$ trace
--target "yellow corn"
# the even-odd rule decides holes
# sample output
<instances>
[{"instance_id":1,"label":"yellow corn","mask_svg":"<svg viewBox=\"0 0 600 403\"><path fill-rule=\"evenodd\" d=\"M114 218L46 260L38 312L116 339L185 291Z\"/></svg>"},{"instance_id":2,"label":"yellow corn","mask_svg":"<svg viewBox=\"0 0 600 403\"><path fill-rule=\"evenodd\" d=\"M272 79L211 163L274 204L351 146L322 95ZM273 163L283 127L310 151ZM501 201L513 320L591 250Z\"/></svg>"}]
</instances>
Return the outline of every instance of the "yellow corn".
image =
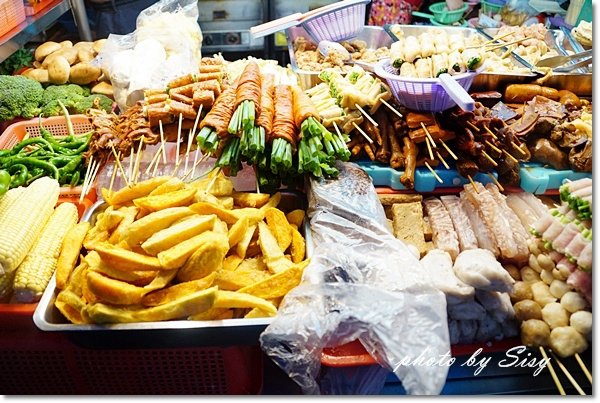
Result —
<instances>
[{"instance_id":1,"label":"yellow corn","mask_svg":"<svg viewBox=\"0 0 600 403\"><path fill-rule=\"evenodd\" d=\"M5 213L14 203L18 198L25 190L25 187L17 187L10 190L3 195L5 196L0 197L0 217L2 217Z\"/></svg>"},{"instance_id":2,"label":"yellow corn","mask_svg":"<svg viewBox=\"0 0 600 403\"><path fill-rule=\"evenodd\" d=\"M13 281L15 272L8 274L0 275L0 303L5 303L11 293L13 289Z\"/></svg>"},{"instance_id":3,"label":"yellow corn","mask_svg":"<svg viewBox=\"0 0 600 403\"><path fill-rule=\"evenodd\" d=\"M12 273L21 263L33 245L50 216L58 200L59 192L59 185L57 181L48 177L43 177L31 183L0 218L0 273Z\"/></svg>"},{"instance_id":4,"label":"yellow corn","mask_svg":"<svg viewBox=\"0 0 600 403\"><path fill-rule=\"evenodd\" d=\"M28 303L39 301L55 270L63 239L67 233L77 222L78 216L77 207L71 203L63 203L56 208L47 223L44 227L39 237L21 265L17 268L14 283L15 298L17 302Z\"/></svg>"}]
</instances>

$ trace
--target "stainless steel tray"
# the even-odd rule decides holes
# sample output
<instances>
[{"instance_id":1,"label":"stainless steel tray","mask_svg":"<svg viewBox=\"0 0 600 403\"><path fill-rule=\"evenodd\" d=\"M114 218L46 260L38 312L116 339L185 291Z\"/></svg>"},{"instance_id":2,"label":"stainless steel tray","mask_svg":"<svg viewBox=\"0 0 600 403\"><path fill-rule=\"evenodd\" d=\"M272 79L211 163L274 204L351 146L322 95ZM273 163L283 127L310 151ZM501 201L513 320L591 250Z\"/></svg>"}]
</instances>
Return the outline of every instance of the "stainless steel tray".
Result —
<instances>
[{"instance_id":1,"label":"stainless steel tray","mask_svg":"<svg viewBox=\"0 0 600 403\"><path fill-rule=\"evenodd\" d=\"M139 349L146 341L152 345L156 342L163 346L172 342L176 345L186 344L186 340L196 345L201 344L209 345L250 344L256 344L260 334L268 324L272 322L272 318L234 319L203 321L180 320L156 322L147 322L120 324L73 324L67 321L54 305L57 294L55 276L53 276L40 301L34 313L33 318L35 324L40 330L51 331L68 332L72 335L82 335L76 339L83 344L91 344L94 348L104 344L111 347L117 340L120 346L125 346L130 342ZM289 211L300 208L306 210L306 196L297 192L284 191L279 207L285 211ZM85 213L82 220L93 223L97 214L107 207L105 202L99 201ZM306 240L306 253L307 257L311 255L313 250L312 240L308 218L306 216L301 230ZM174 330L178 330L177 336L169 341L163 336ZM159 333L150 335L154 330Z\"/></svg>"},{"instance_id":2,"label":"stainless steel tray","mask_svg":"<svg viewBox=\"0 0 600 403\"><path fill-rule=\"evenodd\" d=\"M296 38L303 36L311 43L315 43L302 27L293 27L286 30L287 41L291 67L293 72L297 75L300 86L304 89L312 88L322 81L318 78L319 72L303 70L298 67L295 55L293 44ZM364 40L367 44L367 48L374 49L382 47L388 47L392 44L393 40L385 31L382 27L374 26L365 26L359 35L354 38L347 39L348 42L354 39Z\"/></svg>"}]
</instances>

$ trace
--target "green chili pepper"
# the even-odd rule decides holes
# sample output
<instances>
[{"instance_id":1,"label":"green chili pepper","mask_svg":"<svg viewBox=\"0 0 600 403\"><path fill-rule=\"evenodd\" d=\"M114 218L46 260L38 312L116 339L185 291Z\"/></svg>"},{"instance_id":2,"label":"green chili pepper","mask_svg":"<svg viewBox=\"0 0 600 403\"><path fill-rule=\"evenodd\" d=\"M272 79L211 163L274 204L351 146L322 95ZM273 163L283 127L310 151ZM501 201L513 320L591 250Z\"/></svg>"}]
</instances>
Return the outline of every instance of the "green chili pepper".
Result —
<instances>
[{"instance_id":1,"label":"green chili pepper","mask_svg":"<svg viewBox=\"0 0 600 403\"><path fill-rule=\"evenodd\" d=\"M10 157L7 166L11 166L17 164L22 164L26 166L30 169L35 168L41 168L51 177L58 180L59 175L58 170L55 166L47 162L39 160L34 158L24 157Z\"/></svg>"},{"instance_id":2,"label":"green chili pepper","mask_svg":"<svg viewBox=\"0 0 600 403\"><path fill-rule=\"evenodd\" d=\"M8 168L8 172L12 175L11 178L11 182L10 187L13 188L25 185L25 183L29 176L29 171L27 167L23 164L13 164Z\"/></svg>"},{"instance_id":3,"label":"green chili pepper","mask_svg":"<svg viewBox=\"0 0 600 403\"><path fill-rule=\"evenodd\" d=\"M71 158L68 163L61 168L59 169L59 173L63 172L64 173L73 173L78 167L81 163L84 157L80 156L74 156L76 157L71 157Z\"/></svg>"},{"instance_id":4,"label":"green chili pepper","mask_svg":"<svg viewBox=\"0 0 600 403\"><path fill-rule=\"evenodd\" d=\"M30 174L33 176L41 176L43 175L45 171L43 169L39 168L34 168L30 170Z\"/></svg>"},{"instance_id":5,"label":"green chili pepper","mask_svg":"<svg viewBox=\"0 0 600 403\"><path fill-rule=\"evenodd\" d=\"M71 187L77 186L80 178L80 173L81 172L77 171L75 172L74 172L71 179L70 184Z\"/></svg>"},{"instance_id":6,"label":"green chili pepper","mask_svg":"<svg viewBox=\"0 0 600 403\"><path fill-rule=\"evenodd\" d=\"M35 175L30 175L29 180L28 178L25 184L28 186L34 181L38 179L43 176L44 176L44 172L42 170L42 172Z\"/></svg>"},{"instance_id":7,"label":"green chili pepper","mask_svg":"<svg viewBox=\"0 0 600 403\"><path fill-rule=\"evenodd\" d=\"M10 174L5 170L0 170L0 196L4 195L8 190L9 190L12 179Z\"/></svg>"},{"instance_id":8,"label":"green chili pepper","mask_svg":"<svg viewBox=\"0 0 600 403\"><path fill-rule=\"evenodd\" d=\"M58 168L66 166L74 160L78 158L80 159L82 157L72 156L68 156L60 155L62 156L53 157L49 159L49 162L54 165Z\"/></svg>"},{"instance_id":9,"label":"green chili pepper","mask_svg":"<svg viewBox=\"0 0 600 403\"><path fill-rule=\"evenodd\" d=\"M46 140L47 142L51 144L54 150L61 154L69 155L69 154L73 153L73 150L61 146L48 130L40 126L40 133L42 134L42 138Z\"/></svg>"},{"instance_id":10,"label":"green chili pepper","mask_svg":"<svg viewBox=\"0 0 600 403\"><path fill-rule=\"evenodd\" d=\"M37 137L33 137L35 138L30 138L22 141L12 148L11 155L15 155L19 153L23 149L28 146L35 144L38 144L45 147L49 149L50 152L54 152L53 147L50 142L43 138Z\"/></svg>"}]
</instances>

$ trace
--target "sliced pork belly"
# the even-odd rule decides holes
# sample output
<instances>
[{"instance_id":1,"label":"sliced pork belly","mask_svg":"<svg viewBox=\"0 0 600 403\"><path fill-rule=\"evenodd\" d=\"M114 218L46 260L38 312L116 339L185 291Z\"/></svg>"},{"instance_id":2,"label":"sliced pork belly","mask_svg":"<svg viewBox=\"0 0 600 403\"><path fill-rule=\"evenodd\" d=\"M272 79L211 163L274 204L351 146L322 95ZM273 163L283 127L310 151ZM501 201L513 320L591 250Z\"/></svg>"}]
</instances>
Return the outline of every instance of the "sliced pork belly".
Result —
<instances>
[{"instance_id":1,"label":"sliced pork belly","mask_svg":"<svg viewBox=\"0 0 600 403\"><path fill-rule=\"evenodd\" d=\"M441 196L440 199L449 214L457 234L461 251L465 250L478 248L478 243L465 210L463 208L459 197L452 195Z\"/></svg>"},{"instance_id":2,"label":"sliced pork belly","mask_svg":"<svg viewBox=\"0 0 600 403\"><path fill-rule=\"evenodd\" d=\"M580 228L572 222L565 225L562 231L555 239L551 241L553 249L561 253L566 253L566 248L575 237L579 234L581 234Z\"/></svg>"},{"instance_id":3,"label":"sliced pork belly","mask_svg":"<svg viewBox=\"0 0 600 403\"><path fill-rule=\"evenodd\" d=\"M436 248L448 252L452 258L454 260L460 252L458 237L453 225L452 221L448 212L440 200L436 198L430 198L423 201L425 209L428 215L433 234L432 239Z\"/></svg>"},{"instance_id":4,"label":"sliced pork belly","mask_svg":"<svg viewBox=\"0 0 600 403\"><path fill-rule=\"evenodd\" d=\"M475 288L489 291L510 292L515 281L495 258L492 253L484 249L474 249L461 252L454 263L453 269L459 279Z\"/></svg>"},{"instance_id":5,"label":"sliced pork belly","mask_svg":"<svg viewBox=\"0 0 600 403\"><path fill-rule=\"evenodd\" d=\"M521 198L514 194L511 194L506 197L507 204L518 217L521 223L526 230L529 230L534 223L540 218L534 210Z\"/></svg>"},{"instance_id":6,"label":"sliced pork belly","mask_svg":"<svg viewBox=\"0 0 600 403\"><path fill-rule=\"evenodd\" d=\"M488 250L497 257L501 254L498 249L493 235L484 222L476 208L467 197L464 191L460 193L461 202L463 209L466 213L480 248Z\"/></svg>"},{"instance_id":7,"label":"sliced pork belly","mask_svg":"<svg viewBox=\"0 0 600 403\"><path fill-rule=\"evenodd\" d=\"M583 250L582 250L577 259L577 265L583 269L587 271L591 270L592 268L592 242L589 242Z\"/></svg>"},{"instance_id":8,"label":"sliced pork belly","mask_svg":"<svg viewBox=\"0 0 600 403\"><path fill-rule=\"evenodd\" d=\"M592 277L591 273L585 272L580 270L576 270L570 274L567 280L567 284L571 286L585 297L587 301L591 304L592 302Z\"/></svg>"},{"instance_id":9,"label":"sliced pork belly","mask_svg":"<svg viewBox=\"0 0 600 403\"><path fill-rule=\"evenodd\" d=\"M466 284L457 278L453 270L453 264L451 256L445 251L438 249L433 249L426 254L421 260L422 267L427 271L430 279L436 288L443 292L446 296L448 304L456 304L465 301L472 300L475 294L474 288Z\"/></svg>"},{"instance_id":10,"label":"sliced pork belly","mask_svg":"<svg viewBox=\"0 0 600 403\"><path fill-rule=\"evenodd\" d=\"M578 260L581 253L587 245L591 243L591 241L585 238L582 232L577 234L573 238L564 249L564 254L569 257L572 257Z\"/></svg>"}]
</instances>

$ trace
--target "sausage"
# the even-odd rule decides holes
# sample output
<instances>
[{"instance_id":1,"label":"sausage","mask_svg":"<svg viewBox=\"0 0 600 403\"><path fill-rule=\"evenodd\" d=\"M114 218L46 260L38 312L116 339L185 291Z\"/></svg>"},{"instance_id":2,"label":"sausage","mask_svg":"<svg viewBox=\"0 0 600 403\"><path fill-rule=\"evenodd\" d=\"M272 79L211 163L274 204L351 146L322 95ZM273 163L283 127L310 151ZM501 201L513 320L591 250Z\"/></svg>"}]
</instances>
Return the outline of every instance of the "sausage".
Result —
<instances>
[{"instance_id":1,"label":"sausage","mask_svg":"<svg viewBox=\"0 0 600 403\"><path fill-rule=\"evenodd\" d=\"M579 97L574 93L570 91L566 90L558 91L559 101L564 106L568 109L575 109L581 107L581 101Z\"/></svg>"},{"instance_id":2,"label":"sausage","mask_svg":"<svg viewBox=\"0 0 600 403\"><path fill-rule=\"evenodd\" d=\"M405 170L403 174L400 179L400 181L406 188L410 189L414 189L414 177L417 160L418 149L414 142L407 136L403 137L404 147L403 147L405 163Z\"/></svg>"},{"instance_id":3,"label":"sausage","mask_svg":"<svg viewBox=\"0 0 600 403\"><path fill-rule=\"evenodd\" d=\"M521 103L529 101L536 96L540 95L553 100L559 100L558 90L549 87L545 87L535 84L512 84L506 87L504 97L506 102Z\"/></svg>"},{"instance_id":4,"label":"sausage","mask_svg":"<svg viewBox=\"0 0 600 403\"><path fill-rule=\"evenodd\" d=\"M380 129L381 139L381 146L378 150L376 154L376 159L380 162L385 163L389 163L391 154L390 150L389 139L390 134L395 134L392 127L389 123L386 116L382 112L379 122L381 130Z\"/></svg>"}]
</instances>

